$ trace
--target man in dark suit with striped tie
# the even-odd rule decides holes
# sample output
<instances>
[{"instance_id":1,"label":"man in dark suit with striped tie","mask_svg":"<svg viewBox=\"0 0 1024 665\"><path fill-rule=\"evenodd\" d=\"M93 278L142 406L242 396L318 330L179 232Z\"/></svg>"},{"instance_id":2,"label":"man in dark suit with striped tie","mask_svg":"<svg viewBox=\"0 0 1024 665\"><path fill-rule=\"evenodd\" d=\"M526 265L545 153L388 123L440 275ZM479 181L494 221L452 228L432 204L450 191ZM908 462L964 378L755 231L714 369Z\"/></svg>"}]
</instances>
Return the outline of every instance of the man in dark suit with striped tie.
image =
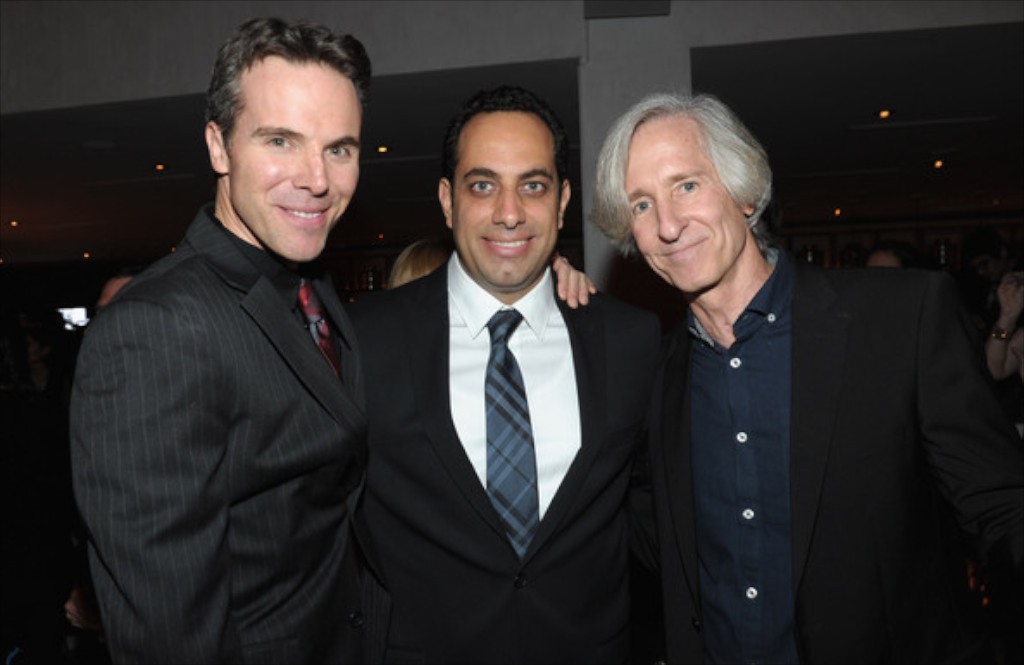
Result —
<instances>
[{"instance_id":1,"label":"man in dark suit with striped tie","mask_svg":"<svg viewBox=\"0 0 1024 665\"><path fill-rule=\"evenodd\" d=\"M365 537L352 515L364 481L366 448L363 374L350 321L317 258L356 188L362 107L370 75L370 61L358 40L315 25L256 18L244 24L220 49L209 90L205 135L217 181L215 203L201 209L176 250L138 276L92 322L81 351L73 395L72 436L75 493L91 538L91 567L111 654L115 662L235 662L258 663L370 662L377 660L388 600L375 581Z\"/></svg>"},{"instance_id":2,"label":"man in dark suit with striped tie","mask_svg":"<svg viewBox=\"0 0 1024 665\"><path fill-rule=\"evenodd\" d=\"M446 135L439 201L455 240L456 254L440 269L404 286L358 302L351 309L368 375L389 378L366 385L371 438L364 514L380 556L393 608L385 660L392 663L623 663L629 659L629 584L626 503L633 457L642 434L659 345L657 317L598 293L586 308L570 309L558 301L549 265L570 196L566 133L546 104L524 89L503 87L478 94L459 110Z\"/></svg>"}]
</instances>

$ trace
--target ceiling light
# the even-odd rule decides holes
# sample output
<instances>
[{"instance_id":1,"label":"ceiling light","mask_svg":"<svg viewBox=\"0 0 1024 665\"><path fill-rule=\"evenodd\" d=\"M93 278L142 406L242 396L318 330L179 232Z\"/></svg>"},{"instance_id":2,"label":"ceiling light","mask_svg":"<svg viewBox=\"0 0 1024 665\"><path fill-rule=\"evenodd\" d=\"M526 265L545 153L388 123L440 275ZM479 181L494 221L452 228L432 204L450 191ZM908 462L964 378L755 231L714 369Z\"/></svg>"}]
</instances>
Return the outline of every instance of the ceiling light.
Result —
<instances>
[{"instance_id":1,"label":"ceiling light","mask_svg":"<svg viewBox=\"0 0 1024 665\"><path fill-rule=\"evenodd\" d=\"M20 223L16 220L11 220L10 222L10 226L13 227L17 227L19 224Z\"/></svg>"},{"instance_id":2,"label":"ceiling light","mask_svg":"<svg viewBox=\"0 0 1024 665\"><path fill-rule=\"evenodd\" d=\"M838 207L834 209L833 213L835 217L840 217L842 213L841 208L838 208Z\"/></svg>"},{"instance_id":3,"label":"ceiling light","mask_svg":"<svg viewBox=\"0 0 1024 665\"><path fill-rule=\"evenodd\" d=\"M936 169L940 169L944 167L944 161L940 159L936 159L933 163L933 167Z\"/></svg>"},{"instance_id":4,"label":"ceiling light","mask_svg":"<svg viewBox=\"0 0 1024 665\"><path fill-rule=\"evenodd\" d=\"M891 115L891 111L888 109L883 109L878 112L878 118L883 119L888 119Z\"/></svg>"},{"instance_id":5,"label":"ceiling light","mask_svg":"<svg viewBox=\"0 0 1024 665\"><path fill-rule=\"evenodd\" d=\"M83 254L83 258L85 259L89 259L91 258L91 254L88 252L84 252Z\"/></svg>"},{"instance_id":6,"label":"ceiling light","mask_svg":"<svg viewBox=\"0 0 1024 665\"><path fill-rule=\"evenodd\" d=\"M377 152L383 154L383 153L387 153L389 150L388 146L382 145L377 147Z\"/></svg>"},{"instance_id":7,"label":"ceiling light","mask_svg":"<svg viewBox=\"0 0 1024 665\"><path fill-rule=\"evenodd\" d=\"M164 171L167 167L163 164L156 164L153 168L157 171Z\"/></svg>"}]
</instances>

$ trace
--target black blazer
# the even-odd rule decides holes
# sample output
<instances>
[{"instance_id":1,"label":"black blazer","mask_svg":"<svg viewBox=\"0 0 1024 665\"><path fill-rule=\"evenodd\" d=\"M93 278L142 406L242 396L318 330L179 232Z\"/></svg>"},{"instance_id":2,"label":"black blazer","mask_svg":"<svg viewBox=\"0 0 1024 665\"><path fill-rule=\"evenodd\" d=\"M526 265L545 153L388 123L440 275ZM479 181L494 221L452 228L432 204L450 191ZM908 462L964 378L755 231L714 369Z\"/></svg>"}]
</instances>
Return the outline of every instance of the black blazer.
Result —
<instances>
[{"instance_id":1,"label":"black blazer","mask_svg":"<svg viewBox=\"0 0 1024 665\"><path fill-rule=\"evenodd\" d=\"M317 280L314 286L341 335L344 383L339 382L285 301L235 246L207 208L200 212L176 251L137 277L91 324L84 337L73 391L72 444L75 494L91 536L91 567L112 657L117 662L258 662L277 663L360 662L380 658L372 637L383 635L384 602L366 571L350 518L364 481L366 449L363 375L350 324L328 279Z\"/></svg>"},{"instance_id":2,"label":"black blazer","mask_svg":"<svg viewBox=\"0 0 1024 665\"><path fill-rule=\"evenodd\" d=\"M386 661L393 663L623 663L629 656L628 542L625 509L632 459L642 435L658 353L659 329L656 316L605 296L593 297L590 305L575 311L560 305L570 335L580 403L582 446L556 494L523 561L518 559L456 433L450 410L447 269L443 267L423 279L357 303L349 309L361 343L368 376L367 399L370 424L370 457L365 504L365 517L379 551L393 606Z\"/></svg>"},{"instance_id":3,"label":"black blazer","mask_svg":"<svg viewBox=\"0 0 1024 665\"><path fill-rule=\"evenodd\" d=\"M976 657L980 638L965 619L958 585L965 585L964 564L945 552L936 492L953 505L960 526L977 540L983 553L1010 561L1020 570L1024 536L1024 461L1020 439L995 402L983 363L981 343L960 307L953 282L944 273L904 270L825 271L801 264L796 267L793 308L792 359L791 515L796 632L801 661L807 663L958 662ZM671 337L654 401L651 448L670 662L703 663L691 461L691 416L688 383L691 342L684 323ZM957 571L961 578L951 581L949 571Z\"/></svg>"}]
</instances>

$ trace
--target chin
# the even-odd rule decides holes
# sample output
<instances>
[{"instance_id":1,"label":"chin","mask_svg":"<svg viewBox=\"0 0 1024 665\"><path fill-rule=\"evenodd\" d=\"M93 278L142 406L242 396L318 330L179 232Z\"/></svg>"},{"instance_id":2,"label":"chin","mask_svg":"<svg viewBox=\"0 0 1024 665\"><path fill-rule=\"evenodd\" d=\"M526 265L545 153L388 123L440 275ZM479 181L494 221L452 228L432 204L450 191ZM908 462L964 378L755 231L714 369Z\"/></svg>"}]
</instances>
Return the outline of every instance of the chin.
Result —
<instances>
[{"instance_id":1,"label":"chin","mask_svg":"<svg viewBox=\"0 0 1024 665\"><path fill-rule=\"evenodd\" d=\"M286 260L297 263L306 263L315 260L322 254L325 247L325 241L312 246L307 245L305 246L285 248L283 251L276 252L279 256Z\"/></svg>"}]
</instances>

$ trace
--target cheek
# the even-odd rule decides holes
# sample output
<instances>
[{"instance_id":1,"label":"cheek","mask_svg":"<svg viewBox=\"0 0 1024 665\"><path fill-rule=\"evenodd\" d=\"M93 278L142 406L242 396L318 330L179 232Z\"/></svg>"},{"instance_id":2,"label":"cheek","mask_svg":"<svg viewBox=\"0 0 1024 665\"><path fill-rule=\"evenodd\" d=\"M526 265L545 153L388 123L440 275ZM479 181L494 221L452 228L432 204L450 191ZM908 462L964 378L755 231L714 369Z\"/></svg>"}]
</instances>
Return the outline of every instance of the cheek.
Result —
<instances>
[{"instance_id":1,"label":"cheek","mask_svg":"<svg viewBox=\"0 0 1024 665\"><path fill-rule=\"evenodd\" d=\"M557 236L560 227L559 220L560 216L557 207L553 208L546 205L536 209L530 217L537 221L543 227L545 235Z\"/></svg>"},{"instance_id":2,"label":"cheek","mask_svg":"<svg viewBox=\"0 0 1024 665\"><path fill-rule=\"evenodd\" d=\"M247 164L241 175L251 189L269 190L274 188L287 180L287 170L283 165L273 161L253 160Z\"/></svg>"},{"instance_id":3,"label":"cheek","mask_svg":"<svg viewBox=\"0 0 1024 665\"><path fill-rule=\"evenodd\" d=\"M466 228L483 215L487 214L483 207L475 200L469 196L461 196L455 199L452 210L452 227L457 230Z\"/></svg>"},{"instance_id":4,"label":"cheek","mask_svg":"<svg viewBox=\"0 0 1024 665\"><path fill-rule=\"evenodd\" d=\"M644 219L634 221L631 228L631 232L638 248L643 254L653 249L656 237L654 226L649 220L649 218L642 218Z\"/></svg>"},{"instance_id":5,"label":"cheek","mask_svg":"<svg viewBox=\"0 0 1024 665\"><path fill-rule=\"evenodd\" d=\"M360 174L358 166L347 165L343 165L338 167L332 172L331 179L336 188L343 192L351 194L356 188Z\"/></svg>"},{"instance_id":6,"label":"cheek","mask_svg":"<svg viewBox=\"0 0 1024 665\"><path fill-rule=\"evenodd\" d=\"M742 239L746 237L748 231L748 227L746 217L733 211L733 212L729 225L730 233L737 241L742 242Z\"/></svg>"}]
</instances>

